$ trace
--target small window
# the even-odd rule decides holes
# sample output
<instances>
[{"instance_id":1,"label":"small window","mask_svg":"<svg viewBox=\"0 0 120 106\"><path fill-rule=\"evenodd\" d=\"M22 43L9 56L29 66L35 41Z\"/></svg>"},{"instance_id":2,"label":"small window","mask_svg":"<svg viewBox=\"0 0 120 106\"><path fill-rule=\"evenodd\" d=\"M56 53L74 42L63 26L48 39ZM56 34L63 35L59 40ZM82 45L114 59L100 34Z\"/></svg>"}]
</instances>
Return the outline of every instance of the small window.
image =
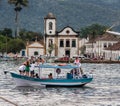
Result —
<instances>
[{"instance_id":1,"label":"small window","mask_svg":"<svg viewBox=\"0 0 120 106\"><path fill-rule=\"evenodd\" d=\"M49 30L52 30L53 28L53 23L51 22L49 22Z\"/></svg>"},{"instance_id":2,"label":"small window","mask_svg":"<svg viewBox=\"0 0 120 106\"><path fill-rule=\"evenodd\" d=\"M49 43L48 46L51 47L49 46L53 44L53 40L51 39L49 39Z\"/></svg>"},{"instance_id":3,"label":"small window","mask_svg":"<svg viewBox=\"0 0 120 106\"><path fill-rule=\"evenodd\" d=\"M74 40L76 39L72 40L72 47L76 47L76 40Z\"/></svg>"},{"instance_id":4,"label":"small window","mask_svg":"<svg viewBox=\"0 0 120 106\"><path fill-rule=\"evenodd\" d=\"M105 44L104 42L104 48L108 47L107 46L106 42Z\"/></svg>"},{"instance_id":5,"label":"small window","mask_svg":"<svg viewBox=\"0 0 120 106\"><path fill-rule=\"evenodd\" d=\"M70 40L66 40L66 47L70 47Z\"/></svg>"},{"instance_id":6,"label":"small window","mask_svg":"<svg viewBox=\"0 0 120 106\"><path fill-rule=\"evenodd\" d=\"M38 52L36 50L34 53L35 56L38 56Z\"/></svg>"},{"instance_id":7,"label":"small window","mask_svg":"<svg viewBox=\"0 0 120 106\"><path fill-rule=\"evenodd\" d=\"M64 40L60 40L60 47L64 47Z\"/></svg>"},{"instance_id":8,"label":"small window","mask_svg":"<svg viewBox=\"0 0 120 106\"><path fill-rule=\"evenodd\" d=\"M109 42L108 47L112 46L111 42L110 44Z\"/></svg>"}]
</instances>

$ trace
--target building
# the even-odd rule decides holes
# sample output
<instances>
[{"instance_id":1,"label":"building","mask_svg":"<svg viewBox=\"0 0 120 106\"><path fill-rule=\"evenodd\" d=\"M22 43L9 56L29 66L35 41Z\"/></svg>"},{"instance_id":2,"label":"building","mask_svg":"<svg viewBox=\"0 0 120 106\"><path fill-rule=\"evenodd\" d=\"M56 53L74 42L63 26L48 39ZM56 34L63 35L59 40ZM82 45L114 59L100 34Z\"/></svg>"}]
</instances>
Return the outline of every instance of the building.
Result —
<instances>
[{"instance_id":1,"label":"building","mask_svg":"<svg viewBox=\"0 0 120 106\"><path fill-rule=\"evenodd\" d=\"M45 54L44 45L40 43L40 42L36 40L35 42L27 42L26 48L25 52L27 53L23 53L28 57L34 56L37 57L41 55L44 55Z\"/></svg>"},{"instance_id":2,"label":"building","mask_svg":"<svg viewBox=\"0 0 120 106\"><path fill-rule=\"evenodd\" d=\"M26 51L25 49L22 53L23 56L24 54L29 57L34 56L38 56L42 55L53 56L61 57L66 56L72 57L78 55L80 55L82 52L81 48L85 45L86 49L85 52L89 57L94 58L112 59L114 60L118 58L120 55L120 51L119 44L117 44L120 40L120 33L117 33L112 31L108 31L101 37L99 37L91 41L88 39L81 39L79 36L80 33L79 32L74 30L72 27L68 26L64 27L62 30L58 31L57 28L57 23L56 18L52 13L48 13L48 14L44 19L44 44L41 43L36 40L35 42L30 43L28 42L26 46ZM114 50L114 45L118 46L117 49Z\"/></svg>"},{"instance_id":3,"label":"building","mask_svg":"<svg viewBox=\"0 0 120 106\"><path fill-rule=\"evenodd\" d=\"M91 58L102 58L106 60L112 59L113 60L117 59L120 55L120 54L118 54L120 50L120 49L117 51L113 53L114 49L113 51L113 45L116 45L120 40L120 39L117 38L119 37L110 33L106 33L101 36L103 37L99 37L95 39L93 40L95 41L90 41L85 44L86 46L86 54L89 54ZM119 46L118 44L117 46Z\"/></svg>"},{"instance_id":4,"label":"building","mask_svg":"<svg viewBox=\"0 0 120 106\"><path fill-rule=\"evenodd\" d=\"M52 56L59 56L57 57L67 56L72 57L72 56L77 54L78 56L79 54L79 32L75 31L72 27L68 26L64 27L61 31L57 31L57 24L55 16L51 13L49 13L44 19L44 25L45 23L44 29L45 27L44 31L45 39L44 37L45 47L45 53ZM53 49L51 54L50 55L49 51L51 45L54 45L54 49Z\"/></svg>"}]
</instances>

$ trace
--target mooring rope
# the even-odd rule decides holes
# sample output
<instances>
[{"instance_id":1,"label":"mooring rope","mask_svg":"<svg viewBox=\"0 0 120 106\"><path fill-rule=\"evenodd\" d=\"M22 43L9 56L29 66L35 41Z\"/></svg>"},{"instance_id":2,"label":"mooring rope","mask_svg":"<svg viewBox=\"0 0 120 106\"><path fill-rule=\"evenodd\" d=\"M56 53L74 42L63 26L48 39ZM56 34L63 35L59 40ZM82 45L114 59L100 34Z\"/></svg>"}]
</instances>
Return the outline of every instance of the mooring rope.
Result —
<instances>
[{"instance_id":1,"label":"mooring rope","mask_svg":"<svg viewBox=\"0 0 120 106\"><path fill-rule=\"evenodd\" d=\"M3 97L0 97L0 99L1 99L9 103L15 105L13 106L18 106L18 105L7 99Z\"/></svg>"}]
</instances>

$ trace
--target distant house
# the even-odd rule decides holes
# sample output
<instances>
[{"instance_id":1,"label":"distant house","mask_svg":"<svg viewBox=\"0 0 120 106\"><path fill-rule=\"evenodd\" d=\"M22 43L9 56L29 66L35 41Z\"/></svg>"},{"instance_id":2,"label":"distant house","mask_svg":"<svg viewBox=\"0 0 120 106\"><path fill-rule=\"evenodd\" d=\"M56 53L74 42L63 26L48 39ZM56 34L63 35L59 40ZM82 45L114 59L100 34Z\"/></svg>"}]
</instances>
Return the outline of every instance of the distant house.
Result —
<instances>
[{"instance_id":1,"label":"distant house","mask_svg":"<svg viewBox=\"0 0 120 106\"><path fill-rule=\"evenodd\" d=\"M119 42L120 41L117 36L109 33L105 33L105 34L101 36L103 37L99 37L94 40L95 41L90 41L84 45L86 45L86 54L89 54L91 56L92 54L94 58L98 58L111 59L116 59L117 58L119 54L118 53L120 50L118 50L115 54L111 53L112 51L112 46Z\"/></svg>"},{"instance_id":2,"label":"distant house","mask_svg":"<svg viewBox=\"0 0 120 106\"><path fill-rule=\"evenodd\" d=\"M107 48L104 50L106 59L116 60L120 60L120 41L116 43L115 43L111 46Z\"/></svg>"},{"instance_id":3,"label":"distant house","mask_svg":"<svg viewBox=\"0 0 120 106\"><path fill-rule=\"evenodd\" d=\"M34 42L27 42L26 49L26 56L29 57L33 56L37 57L41 55L44 55L44 51L45 53L44 49L45 51L44 47L45 46L38 41L36 41Z\"/></svg>"}]
</instances>

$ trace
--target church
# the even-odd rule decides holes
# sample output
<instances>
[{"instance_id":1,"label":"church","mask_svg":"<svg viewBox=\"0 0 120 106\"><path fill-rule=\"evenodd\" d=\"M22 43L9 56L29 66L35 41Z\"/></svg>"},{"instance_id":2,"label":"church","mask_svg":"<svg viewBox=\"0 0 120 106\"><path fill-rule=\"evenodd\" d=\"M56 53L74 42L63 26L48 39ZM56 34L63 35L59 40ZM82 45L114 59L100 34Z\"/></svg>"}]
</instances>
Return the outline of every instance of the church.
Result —
<instances>
[{"instance_id":1,"label":"church","mask_svg":"<svg viewBox=\"0 0 120 106\"><path fill-rule=\"evenodd\" d=\"M61 31L57 31L57 24L56 17L51 13L47 13L49 14L45 17L44 18L44 44L39 43L41 42L36 41L31 44L29 42L26 47L26 56L28 57L35 56L46 55L51 56L55 56L59 57L66 56L72 57L74 55L79 55L80 49L81 44L80 43L79 32L74 30L72 27L68 26L64 27ZM50 54L49 50L51 49L51 48L52 45L53 47Z\"/></svg>"}]
</instances>

